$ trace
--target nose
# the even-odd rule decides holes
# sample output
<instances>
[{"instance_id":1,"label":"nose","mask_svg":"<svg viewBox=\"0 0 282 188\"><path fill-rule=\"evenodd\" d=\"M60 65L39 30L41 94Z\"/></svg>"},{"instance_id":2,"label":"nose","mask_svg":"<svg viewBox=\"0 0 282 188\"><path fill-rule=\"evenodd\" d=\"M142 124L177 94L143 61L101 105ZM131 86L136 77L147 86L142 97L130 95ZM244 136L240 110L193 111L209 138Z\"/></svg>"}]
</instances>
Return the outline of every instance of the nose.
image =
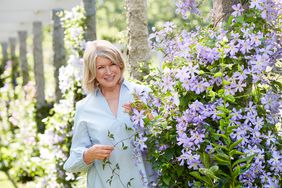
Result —
<instances>
[{"instance_id":1,"label":"nose","mask_svg":"<svg viewBox=\"0 0 282 188\"><path fill-rule=\"evenodd\" d=\"M109 66L106 66L106 72L107 74L111 74L111 70Z\"/></svg>"}]
</instances>

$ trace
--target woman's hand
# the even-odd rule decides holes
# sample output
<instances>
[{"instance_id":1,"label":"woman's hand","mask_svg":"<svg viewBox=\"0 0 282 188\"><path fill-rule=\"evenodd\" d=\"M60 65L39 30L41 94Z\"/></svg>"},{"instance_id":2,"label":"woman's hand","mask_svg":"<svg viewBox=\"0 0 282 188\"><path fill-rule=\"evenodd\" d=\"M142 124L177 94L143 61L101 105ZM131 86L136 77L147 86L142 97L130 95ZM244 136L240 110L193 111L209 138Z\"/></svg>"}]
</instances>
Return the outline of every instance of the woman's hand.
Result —
<instances>
[{"instance_id":1,"label":"woman's hand","mask_svg":"<svg viewBox=\"0 0 282 188\"><path fill-rule=\"evenodd\" d=\"M113 152L114 147L110 145L100 145L96 144L94 145L84 152L83 157L83 159L86 164L90 164L91 163L95 160L103 160L110 157L112 150Z\"/></svg>"},{"instance_id":2,"label":"woman's hand","mask_svg":"<svg viewBox=\"0 0 282 188\"><path fill-rule=\"evenodd\" d=\"M132 110L131 104L130 103L126 103L121 107L123 107L125 112L130 113Z\"/></svg>"}]
</instances>

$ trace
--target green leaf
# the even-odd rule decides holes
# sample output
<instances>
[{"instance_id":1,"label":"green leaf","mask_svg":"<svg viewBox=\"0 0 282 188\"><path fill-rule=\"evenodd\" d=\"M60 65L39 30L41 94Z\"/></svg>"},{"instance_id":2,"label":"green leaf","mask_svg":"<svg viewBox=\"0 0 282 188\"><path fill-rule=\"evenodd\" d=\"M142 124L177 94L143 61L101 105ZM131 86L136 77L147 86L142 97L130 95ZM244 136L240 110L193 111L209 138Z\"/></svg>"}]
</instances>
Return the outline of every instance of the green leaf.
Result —
<instances>
[{"instance_id":1,"label":"green leaf","mask_svg":"<svg viewBox=\"0 0 282 188\"><path fill-rule=\"evenodd\" d=\"M217 106L216 109L225 113L228 114L231 112L230 110L223 106Z\"/></svg>"},{"instance_id":2,"label":"green leaf","mask_svg":"<svg viewBox=\"0 0 282 188\"><path fill-rule=\"evenodd\" d=\"M202 70L200 70L198 74L200 75L204 75L206 73Z\"/></svg>"},{"instance_id":3,"label":"green leaf","mask_svg":"<svg viewBox=\"0 0 282 188\"><path fill-rule=\"evenodd\" d=\"M223 176L224 177L229 177L229 174L224 173L223 171L219 169L217 172L217 174ZM220 178L223 179L222 177Z\"/></svg>"},{"instance_id":4,"label":"green leaf","mask_svg":"<svg viewBox=\"0 0 282 188\"><path fill-rule=\"evenodd\" d=\"M214 91L213 91L211 89L208 93L208 95L211 99L212 102L215 98L216 94Z\"/></svg>"},{"instance_id":5,"label":"green leaf","mask_svg":"<svg viewBox=\"0 0 282 188\"><path fill-rule=\"evenodd\" d=\"M236 21L242 24L244 24L244 17L242 16L237 16L236 19Z\"/></svg>"},{"instance_id":6,"label":"green leaf","mask_svg":"<svg viewBox=\"0 0 282 188\"><path fill-rule=\"evenodd\" d=\"M217 162L217 163L221 165L225 165L230 166L230 161L229 161L225 159L220 158L219 156L215 156L215 158L214 158Z\"/></svg>"},{"instance_id":7,"label":"green leaf","mask_svg":"<svg viewBox=\"0 0 282 188\"><path fill-rule=\"evenodd\" d=\"M237 160L232 164L232 168L234 168L234 166L236 166L238 164L246 162L249 163L251 162L255 155L253 155L248 157L242 158L241 158Z\"/></svg>"},{"instance_id":8,"label":"green leaf","mask_svg":"<svg viewBox=\"0 0 282 188\"><path fill-rule=\"evenodd\" d=\"M182 166L178 166L176 170L177 171L177 175L180 176L181 176L181 175L183 172L184 171L184 167Z\"/></svg>"},{"instance_id":9,"label":"green leaf","mask_svg":"<svg viewBox=\"0 0 282 188\"><path fill-rule=\"evenodd\" d=\"M221 97L224 95L224 89L220 89L219 91L218 89L218 96Z\"/></svg>"},{"instance_id":10,"label":"green leaf","mask_svg":"<svg viewBox=\"0 0 282 188\"><path fill-rule=\"evenodd\" d=\"M201 154L201 160L205 168L209 168L210 166L210 158L209 154L208 154L204 152Z\"/></svg>"},{"instance_id":11,"label":"green leaf","mask_svg":"<svg viewBox=\"0 0 282 188\"><path fill-rule=\"evenodd\" d=\"M222 137L222 138L227 140L229 138L224 134L214 133L211 135ZM220 124L220 126L221 126L221 125Z\"/></svg>"},{"instance_id":12,"label":"green leaf","mask_svg":"<svg viewBox=\"0 0 282 188\"><path fill-rule=\"evenodd\" d=\"M271 85L276 86L277 86L279 90L282 90L282 83L278 81L274 80L272 80L271 83Z\"/></svg>"},{"instance_id":13,"label":"green leaf","mask_svg":"<svg viewBox=\"0 0 282 188\"><path fill-rule=\"evenodd\" d=\"M126 123L125 125L125 129L128 131L133 131L133 128L129 127Z\"/></svg>"},{"instance_id":14,"label":"green leaf","mask_svg":"<svg viewBox=\"0 0 282 188\"><path fill-rule=\"evenodd\" d=\"M200 168L199 171L201 173L206 176L207 176L211 179L213 180L217 180L219 178L217 177L216 177L213 171L209 169L204 168Z\"/></svg>"},{"instance_id":15,"label":"green leaf","mask_svg":"<svg viewBox=\"0 0 282 188\"><path fill-rule=\"evenodd\" d=\"M229 156L232 157L235 155L243 155L244 153L239 151L235 149L233 151L232 149L229 153Z\"/></svg>"},{"instance_id":16,"label":"green leaf","mask_svg":"<svg viewBox=\"0 0 282 188\"><path fill-rule=\"evenodd\" d=\"M222 82L223 86L226 86L231 84L231 82L224 79Z\"/></svg>"},{"instance_id":17,"label":"green leaf","mask_svg":"<svg viewBox=\"0 0 282 188\"><path fill-rule=\"evenodd\" d=\"M234 180L240 175L241 169L239 165L237 165L235 169L233 171L231 175L233 180Z\"/></svg>"},{"instance_id":18,"label":"green leaf","mask_svg":"<svg viewBox=\"0 0 282 188\"><path fill-rule=\"evenodd\" d=\"M219 169L219 167L215 165L215 166L210 167L210 170L214 172L217 172Z\"/></svg>"},{"instance_id":19,"label":"green leaf","mask_svg":"<svg viewBox=\"0 0 282 188\"><path fill-rule=\"evenodd\" d=\"M224 119L220 119L220 131L224 132L226 130L224 129L227 124L226 123Z\"/></svg>"},{"instance_id":20,"label":"green leaf","mask_svg":"<svg viewBox=\"0 0 282 188\"><path fill-rule=\"evenodd\" d=\"M226 134L228 134L228 135L233 132L233 130L239 127L240 126L228 126L227 129Z\"/></svg>"},{"instance_id":21,"label":"green leaf","mask_svg":"<svg viewBox=\"0 0 282 188\"><path fill-rule=\"evenodd\" d=\"M229 161L230 161L230 156L222 152L221 152L216 155L223 159L225 159Z\"/></svg>"},{"instance_id":22,"label":"green leaf","mask_svg":"<svg viewBox=\"0 0 282 188\"><path fill-rule=\"evenodd\" d=\"M192 171L194 172L190 172L190 176L191 175L199 180L200 180L208 184L210 184L210 181L206 178L208 177L201 176L199 172L197 171Z\"/></svg>"},{"instance_id":23,"label":"green leaf","mask_svg":"<svg viewBox=\"0 0 282 188\"><path fill-rule=\"evenodd\" d=\"M229 149L231 150L240 144L243 140L243 138L242 138L238 140L237 141L230 145Z\"/></svg>"},{"instance_id":24,"label":"green leaf","mask_svg":"<svg viewBox=\"0 0 282 188\"><path fill-rule=\"evenodd\" d=\"M129 147L127 146L126 146L122 141L122 149L125 150Z\"/></svg>"},{"instance_id":25,"label":"green leaf","mask_svg":"<svg viewBox=\"0 0 282 188\"><path fill-rule=\"evenodd\" d=\"M223 151L221 150L224 150L228 152L229 151L227 147L225 146L214 144L213 145L216 151L221 152Z\"/></svg>"},{"instance_id":26,"label":"green leaf","mask_svg":"<svg viewBox=\"0 0 282 188\"><path fill-rule=\"evenodd\" d=\"M170 176L167 176L163 177L163 180L166 185L170 185L171 176L170 178Z\"/></svg>"},{"instance_id":27,"label":"green leaf","mask_svg":"<svg viewBox=\"0 0 282 188\"><path fill-rule=\"evenodd\" d=\"M120 170L118 169L120 169L118 162L116 165L116 169Z\"/></svg>"},{"instance_id":28,"label":"green leaf","mask_svg":"<svg viewBox=\"0 0 282 188\"><path fill-rule=\"evenodd\" d=\"M114 140L114 135L109 131L108 130L108 135L107 136L112 139Z\"/></svg>"},{"instance_id":29,"label":"green leaf","mask_svg":"<svg viewBox=\"0 0 282 188\"><path fill-rule=\"evenodd\" d=\"M241 174L245 173L251 166L251 165L249 162L248 164L241 166Z\"/></svg>"},{"instance_id":30,"label":"green leaf","mask_svg":"<svg viewBox=\"0 0 282 188\"><path fill-rule=\"evenodd\" d=\"M223 75L223 73L222 72L218 72L214 74L214 76L215 78L220 77L224 76Z\"/></svg>"},{"instance_id":31,"label":"green leaf","mask_svg":"<svg viewBox=\"0 0 282 188\"><path fill-rule=\"evenodd\" d=\"M226 95L225 98L225 100L233 103L235 102L235 100L234 96L230 95Z\"/></svg>"},{"instance_id":32,"label":"green leaf","mask_svg":"<svg viewBox=\"0 0 282 188\"><path fill-rule=\"evenodd\" d=\"M223 118L226 118L226 114L224 113L217 113L216 115Z\"/></svg>"},{"instance_id":33,"label":"green leaf","mask_svg":"<svg viewBox=\"0 0 282 188\"><path fill-rule=\"evenodd\" d=\"M229 25L233 24L232 23L232 21L234 17L232 16L233 15L229 16L227 23Z\"/></svg>"}]
</instances>

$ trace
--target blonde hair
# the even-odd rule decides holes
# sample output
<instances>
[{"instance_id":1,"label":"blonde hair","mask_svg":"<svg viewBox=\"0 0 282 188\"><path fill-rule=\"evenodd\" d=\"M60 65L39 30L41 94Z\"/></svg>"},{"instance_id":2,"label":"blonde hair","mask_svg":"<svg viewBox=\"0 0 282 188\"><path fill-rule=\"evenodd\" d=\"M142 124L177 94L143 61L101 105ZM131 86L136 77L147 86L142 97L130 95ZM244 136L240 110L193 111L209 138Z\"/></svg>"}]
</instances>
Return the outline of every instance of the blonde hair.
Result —
<instances>
[{"instance_id":1,"label":"blonde hair","mask_svg":"<svg viewBox=\"0 0 282 188\"><path fill-rule=\"evenodd\" d=\"M84 59L83 68L83 79L82 83L83 89L87 92L93 92L98 85L98 83L96 77L96 63L97 57L101 57L109 59L112 63L116 64L120 67L123 76L124 68L125 70L125 64L120 51L111 43L107 41L103 40L94 40L96 41L89 42L87 43L86 48L84 52L83 59ZM121 75L120 81L122 81L123 77Z\"/></svg>"}]
</instances>

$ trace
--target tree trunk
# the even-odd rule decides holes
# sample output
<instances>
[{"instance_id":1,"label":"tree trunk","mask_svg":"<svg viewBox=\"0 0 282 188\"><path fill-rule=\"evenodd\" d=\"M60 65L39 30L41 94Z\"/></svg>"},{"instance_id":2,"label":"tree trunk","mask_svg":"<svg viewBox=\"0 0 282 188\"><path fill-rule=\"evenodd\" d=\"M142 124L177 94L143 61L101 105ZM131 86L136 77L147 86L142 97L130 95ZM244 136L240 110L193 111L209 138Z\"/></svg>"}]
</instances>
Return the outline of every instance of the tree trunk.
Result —
<instances>
[{"instance_id":1,"label":"tree trunk","mask_svg":"<svg viewBox=\"0 0 282 188\"><path fill-rule=\"evenodd\" d=\"M27 46L26 42L27 36L27 32L25 31L20 31L18 32L19 40L19 46L20 60L21 74L23 81L22 85L24 86L25 85L28 83L29 79L28 65L27 58Z\"/></svg>"},{"instance_id":2,"label":"tree trunk","mask_svg":"<svg viewBox=\"0 0 282 188\"><path fill-rule=\"evenodd\" d=\"M148 38L147 15L147 0L126 0L127 17L128 25L128 40L127 59L130 70L131 76L139 80L142 80L144 74L148 73L149 67L146 61L149 59L149 53L150 51L148 43ZM144 61L144 65L143 67L139 64Z\"/></svg>"},{"instance_id":3,"label":"tree trunk","mask_svg":"<svg viewBox=\"0 0 282 188\"><path fill-rule=\"evenodd\" d=\"M233 11L232 6L233 5L240 3L240 0L213 0L213 8L212 12L213 22L216 27L220 22L227 21L228 17L230 16Z\"/></svg>"},{"instance_id":4,"label":"tree trunk","mask_svg":"<svg viewBox=\"0 0 282 188\"><path fill-rule=\"evenodd\" d=\"M44 71L43 60L42 41L42 23L40 22L33 22L33 46L34 66L34 70L36 89L36 93L37 107L39 108L45 105L45 91L44 93L45 88Z\"/></svg>"},{"instance_id":5,"label":"tree trunk","mask_svg":"<svg viewBox=\"0 0 282 188\"><path fill-rule=\"evenodd\" d=\"M96 40L96 0L83 0L84 10L85 8L86 24L86 28L87 26L85 33L85 40L87 41L91 41Z\"/></svg>"},{"instance_id":6,"label":"tree trunk","mask_svg":"<svg viewBox=\"0 0 282 188\"><path fill-rule=\"evenodd\" d=\"M54 52L53 61L54 70L55 84L55 92L56 102L58 102L61 98L62 94L59 87L59 68L65 64L66 60L65 48L64 43L64 30L62 24L61 26L61 21L59 16L58 15L59 12L64 11L61 9L55 9L52 11L53 27L53 54Z\"/></svg>"}]
</instances>

